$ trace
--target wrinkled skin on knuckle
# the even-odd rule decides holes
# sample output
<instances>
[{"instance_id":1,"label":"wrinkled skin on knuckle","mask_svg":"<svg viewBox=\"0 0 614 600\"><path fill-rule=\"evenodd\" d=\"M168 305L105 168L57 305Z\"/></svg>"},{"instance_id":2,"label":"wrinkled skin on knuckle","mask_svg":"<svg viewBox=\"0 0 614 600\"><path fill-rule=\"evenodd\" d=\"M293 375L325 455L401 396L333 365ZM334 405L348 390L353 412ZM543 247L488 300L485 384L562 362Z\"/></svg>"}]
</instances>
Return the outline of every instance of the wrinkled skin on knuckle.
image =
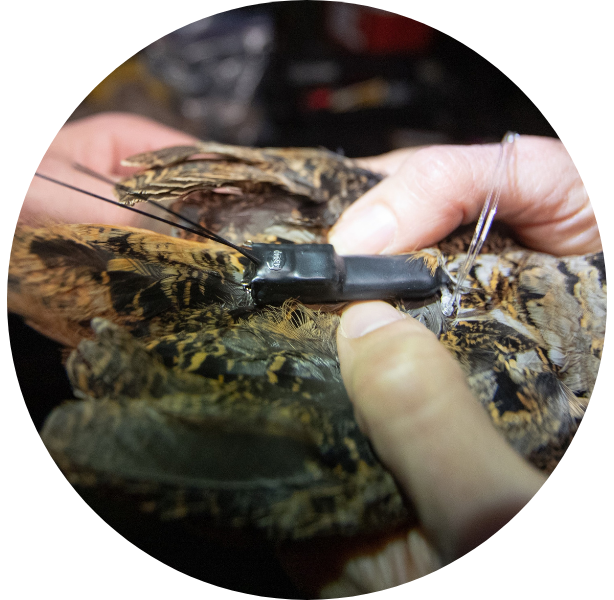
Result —
<instances>
[{"instance_id":1,"label":"wrinkled skin on knuckle","mask_svg":"<svg viewBox=\"0 0 614 600\"><path fill-rule=\"evenodd\" d=\"M467 173L471 173L472 169L471 163L467 158L463 148L454 147L436 146L418 151L411 159L411 166L414 173L414 177L421 186L421 190L430 194L435 192L447 195L454 192L459 181L465 178Z\"/></svg>"},{"instance_id":2,"label":"wrinkled skin on knuckle","mask_svg":"<svg viewBox=\"0 0 614 600\"><path fill-rule=\"evenodd\" d=\"M466 224L476 219L479 212L477 205L469 200L477 195L476 173L483 169L483 161L473 148L437 146L418 150L397 173L399 193L386 201L397 215L401 228L398 243L399 249L408 248L413 249L415 242L421 247L435 243L462 224Z\"/></svg>"}]
</instances>

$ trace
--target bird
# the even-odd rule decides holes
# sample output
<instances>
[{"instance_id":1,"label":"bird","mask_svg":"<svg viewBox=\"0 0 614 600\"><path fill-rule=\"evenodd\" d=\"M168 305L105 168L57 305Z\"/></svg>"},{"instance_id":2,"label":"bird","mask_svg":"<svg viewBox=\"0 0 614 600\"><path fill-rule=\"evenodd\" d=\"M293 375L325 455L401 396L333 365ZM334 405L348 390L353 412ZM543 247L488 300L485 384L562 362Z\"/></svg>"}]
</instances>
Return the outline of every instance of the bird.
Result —
<instances>
[{"instance_id":1,"label":"bird","mask_svg":"<svg viewBox=\"0 0 614 600\"><path fill-rule=\"evenodd\" d=\"M40 436L67 479L79 490L129 501L141 512L191 527L248 532L278 542L377 534L417 524L416 512L359 427L341 377L335 341L341 305L306 305L290 297L280 306L253 306L242 280L249 261L237 251L180 229L168 235L135 228L104 225L55 224L42 228L18 226L13 243L8 282L8 309L24 317L31 326L69 349L66 368L76 398L57 407L48 417ZM491 232L466 281L456 315L445 317L440 293L419 301L393 301L396 308L422 321L458 361L476 398L503 436L525 459L550 474L569 446L586 410L599 368L605 329L607 283L602 252L581 256L557 257L523 248L502 229ZM343 210L382 179L348 158L319 148L249 148L206 141L136 155L123 162L140 170L114 187L120 203L132 206L145 199L172 206L179 214L234 243L322 243ZM443 267L453 280L466 256L472 230L460 229L433 247L407 256Z\"/></svg>"}]
</instances>

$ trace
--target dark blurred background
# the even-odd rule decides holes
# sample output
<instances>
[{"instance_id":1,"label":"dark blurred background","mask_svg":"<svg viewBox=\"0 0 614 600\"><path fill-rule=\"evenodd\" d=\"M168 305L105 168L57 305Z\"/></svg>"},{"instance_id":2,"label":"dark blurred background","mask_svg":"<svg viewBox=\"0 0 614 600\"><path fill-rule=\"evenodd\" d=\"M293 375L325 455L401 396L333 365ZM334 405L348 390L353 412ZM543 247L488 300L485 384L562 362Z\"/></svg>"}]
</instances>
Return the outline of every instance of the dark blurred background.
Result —
<instances>
[{"instance_id":1,"label":"dark blurred background","mask_svg":"<svg viewBox=\"0 0 614 600\"><path fill-rule=\"evenodd\" d=\"M525 134L556 135L545 119L523 92L490 63L459 42L419 22L376 9L344 3L304 1L263 4L224 13L194 23L165 36L124 63L97 86L74 113L73 118L107 110L123 110L142 114L206 139L243 145L302 146L322 145L332 150L342 149L349 156L376 154L400 147L430 143L498 141L509 129Z\"/></svg>"},{"instance_id":2,"label":"dark blurred background","mask_svg":"<svg viewBox=\"0 0 614 600\"><path fill-rule=\"evenodd\" d=\"M495 67L461 43L418 22L372 8L342 3L302 1L257 5L206 18L167 35L126 61L92 91L70 118L74 119L114 109L142 114L205 139L241 145L321 146L353 156L375 155L400 147L438 143L497 142L508 129L527 134L555 136L554 131L530 100ZM268 596L301 597L276 562L272 549L230 548L188 532L149 522L142 515L110 510L104 518L133 543L164 562L192 576L234 590ZM34 422L39 430L52 407L73 396L62 366L62 348L25 326L17 316L8 316L15 365L20 384ZM101 514L107 506L95 506Z\"/></svg>"}]
</instances>

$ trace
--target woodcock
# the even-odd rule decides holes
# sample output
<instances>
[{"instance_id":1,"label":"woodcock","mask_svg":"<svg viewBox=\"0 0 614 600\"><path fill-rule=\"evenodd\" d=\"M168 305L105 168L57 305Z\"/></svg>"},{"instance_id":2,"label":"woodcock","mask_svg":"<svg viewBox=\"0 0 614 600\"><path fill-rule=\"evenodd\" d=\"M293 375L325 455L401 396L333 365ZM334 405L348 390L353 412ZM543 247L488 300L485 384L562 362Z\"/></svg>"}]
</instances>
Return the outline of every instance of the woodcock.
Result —
<instances>
[{"instance_id":1,"label":"woodcock","mask_svg":"<svg viewBox=\"0 0 614 600\"><path fill-rule=\"evenodd\" d=\"M334 336L340 307L305 306L289 298L283 306L254 307L241 284L247 260L234 250L188 235L181 239L134 228L60 224L41 229L17 228L9 273L9 308L42 333L72 348L66 366L76 397L52 411L42 431L43 442L76 489L124 497L160 519L255 531L275 540L381 531L416 521L412 509L356 424L340 375ZM602 253L559 258L521 248L505 235L492 232L470 275L455 318L443 317L440 293L422 302L397 302L397 308L422 320L459 361L475 396L497 427L519 453L549 473L557 464L579 425L594 386L602 351L606 313L606 278ZM254 149L202 142L192 147L178 147L135 156L125 162L142 169L115 190L122 203L135 204L144 196L165 203L231 241L319 243L344 209L381 179L343 156L316 149ZM462 231L414 258L440 263L454 279L469 242Z\"/></svg>"}]
</instances>

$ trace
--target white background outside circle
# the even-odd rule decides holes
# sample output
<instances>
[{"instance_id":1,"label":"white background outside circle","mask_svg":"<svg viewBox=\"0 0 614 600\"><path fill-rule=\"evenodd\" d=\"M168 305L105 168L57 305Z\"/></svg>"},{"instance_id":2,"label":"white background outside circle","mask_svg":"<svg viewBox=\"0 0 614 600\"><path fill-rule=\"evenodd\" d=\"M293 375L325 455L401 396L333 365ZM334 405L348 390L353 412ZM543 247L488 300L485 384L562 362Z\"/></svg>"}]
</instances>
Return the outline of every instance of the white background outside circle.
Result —
<instances>
[{"instance_id":1,"label":"white background outside circle","mask_svg":"<svg viewBox=\"0 0 614 600\"><path fill-rule=\"evenodd\" d=\"M170 569L132 546L94 514L60 475L34 429L17 384L5 324L0 344L3 384L0 439L2 467L0 509L4 555L0 592L7 598L51 597L101 599L235 597L236 593L210 586ZM562 139L583 178L596 211L607 260L612 250L612 120L611 61L613 55L608 4L591 0L569 6L549 0L516 0L513 4L479 0L451 1L366 1L362 3L383 8L423 22L454 37L488 59L518 85L540 109ZM93 87L130 56L163 35L202 17L252 3L244 2L180 2L108 0L99 4L64 0L39 2L13 3L3 11L3 80L1 100L4 119L1 149L3 172L2 294L4 303L10 244L21 203L35 169L61 125ZM612 355L608 341L591 406L571 448L559 468L533 500L509 525L472 553L431 576L379 594L391 598L486 598L551 597L559 599L603 596L602 590L611 589L612 535L611 488L612 429L614 425Z\"/></svg>"}]
</instances>

